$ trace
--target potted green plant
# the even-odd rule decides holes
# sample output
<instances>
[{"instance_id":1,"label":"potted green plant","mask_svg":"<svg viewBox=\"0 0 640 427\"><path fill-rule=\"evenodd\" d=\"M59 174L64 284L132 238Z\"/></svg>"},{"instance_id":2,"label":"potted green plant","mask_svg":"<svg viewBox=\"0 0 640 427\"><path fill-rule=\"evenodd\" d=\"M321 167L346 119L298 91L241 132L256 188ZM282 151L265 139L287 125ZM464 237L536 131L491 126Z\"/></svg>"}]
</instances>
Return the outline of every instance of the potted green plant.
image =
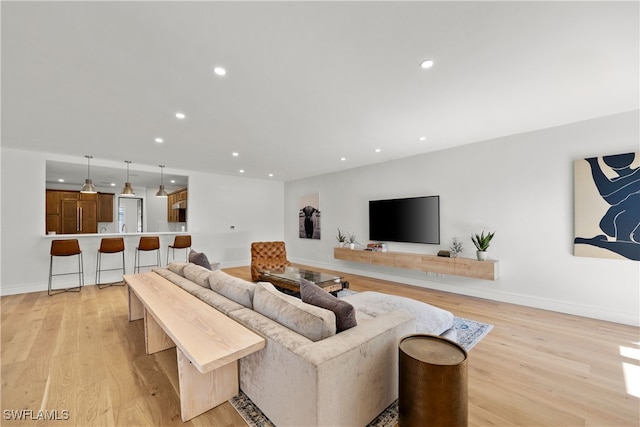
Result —
<instances>
[{"instance_id":1,"label":"potted green plant","mask_svg":"<svg viewBox=\"0 0 640 427\"><path fill-rule=\"evenodd\" d=\"M477 257L479 261L485 261L487 257L487 252L486 252L490 245L491 240L494 236L495 232L490 232L485 235L484 230L480 235L476 234L471 237L472 241L477 249Z\"/></svg>"},{"instance_id":2,"label":"potted green plant","mask_svg":"<svg viewBox=\"0 0 640 427\"><path fill-rule=\"evenodd\" d=\"M347 239L347 236L341 232L341 231L338 227L338 233L336 237L336 238L339 243L339 247L343 248L345 244Z\"/></svg>"},{"instance_id":3,"label":"potted green plant","mask_svg":"<svg viewBox=\"0 0 640 427\"><path fill-rule=\"evenodd\" d=\"M350 233L349 236L349 243L350 249L355 249L356 241L356 235L352 233Z\"/></svg>"}]
</instances>

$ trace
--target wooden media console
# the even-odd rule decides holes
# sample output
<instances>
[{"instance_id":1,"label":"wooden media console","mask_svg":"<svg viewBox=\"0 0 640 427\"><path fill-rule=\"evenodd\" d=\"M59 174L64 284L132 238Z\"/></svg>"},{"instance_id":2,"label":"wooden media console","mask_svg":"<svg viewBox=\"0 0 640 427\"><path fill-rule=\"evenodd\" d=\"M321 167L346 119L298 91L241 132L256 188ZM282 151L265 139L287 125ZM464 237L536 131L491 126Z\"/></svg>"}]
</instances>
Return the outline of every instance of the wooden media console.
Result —
<instances>
[{"instance_id":1,"label":"wooden media console","mask_svg":"<svg viewBox=\"0 0 640 427\"><path fill-rule=\"evenodd\" d=\"M498 261L493 260L479 261L473 259L456 257L456 258L441 257L434 255L412 253L357 250L346 248L334 248L334 258L340 260L407 269L487 280L498 280Z\"/></svg>"}]
</instances>

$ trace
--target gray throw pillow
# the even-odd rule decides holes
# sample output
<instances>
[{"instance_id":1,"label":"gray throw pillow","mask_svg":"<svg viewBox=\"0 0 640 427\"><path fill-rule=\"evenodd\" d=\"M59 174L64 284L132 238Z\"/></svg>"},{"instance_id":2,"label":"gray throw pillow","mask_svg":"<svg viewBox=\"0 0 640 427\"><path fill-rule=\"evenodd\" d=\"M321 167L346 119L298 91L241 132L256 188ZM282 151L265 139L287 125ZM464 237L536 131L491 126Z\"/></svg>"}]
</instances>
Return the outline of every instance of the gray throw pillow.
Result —
<instances>
[{"instance_id":1,"label":"gray throw pillow","mask_svg":"<svg viewBox=\"0 0 640 427\"><path fill-rule=\"evenodd\" d=\"M194 264L199 265L209 270L212 270L211 265L207 257L204 253L200 253L193 250L191 250L189 254L189 262Z\"/></svg>"},{"instance_id":2,"label":"gray throw pillow","mask_svg":"<svg viewBox=\"0 0 640 427\"><path fill-rule=\"evenodd\" d=\"M314 283L305 279L301 279L300 288L300 293L302 301L334 312L336 319L336 332L338 333L351 328L357 325L354 307L350 304L337 298L319 287Z\"/></svg>"}]
</instances>

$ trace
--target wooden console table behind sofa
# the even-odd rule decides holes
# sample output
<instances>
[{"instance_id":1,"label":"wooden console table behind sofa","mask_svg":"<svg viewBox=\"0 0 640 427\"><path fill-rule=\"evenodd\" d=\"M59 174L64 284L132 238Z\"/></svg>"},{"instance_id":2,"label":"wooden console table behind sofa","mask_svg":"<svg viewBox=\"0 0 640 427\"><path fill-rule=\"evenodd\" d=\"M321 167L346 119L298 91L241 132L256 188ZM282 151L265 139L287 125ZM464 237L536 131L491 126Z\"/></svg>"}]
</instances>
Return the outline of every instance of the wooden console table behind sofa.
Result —
<instances>
[{"instance_id":1,"label":"wooden console table behind sofa","mask_svg":"<svg viewBox=\"0 0 640 427\"><path fill-rule=\"evenodd\" d=\"M265 346L265 339L246 328L212 307L196 298L164 278L152 272L123 276L128 288L130 321L144 318L146 353L150 354L176 346L179 380L179 389L182 421L186 421L228 400L239 393L238 370L238 359L261 349Z\"/></svg>"}]
</instances>

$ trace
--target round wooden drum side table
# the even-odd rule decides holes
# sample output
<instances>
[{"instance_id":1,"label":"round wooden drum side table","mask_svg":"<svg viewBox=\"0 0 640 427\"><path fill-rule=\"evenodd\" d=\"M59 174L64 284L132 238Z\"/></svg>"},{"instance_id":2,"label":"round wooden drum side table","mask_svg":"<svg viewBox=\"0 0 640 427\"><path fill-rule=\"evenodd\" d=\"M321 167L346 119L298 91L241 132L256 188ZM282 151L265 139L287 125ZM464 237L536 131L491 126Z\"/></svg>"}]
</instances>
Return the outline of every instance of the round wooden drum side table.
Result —
<instances>
[{"instance_id":1,"label":"round wooden drum side table","mask_svg":"<svg viewBox=\"0 0 640 427\"><path fill-rule=\"evenodd\" d=\"M399 345L399 427L430 426L466 427L468 423L468 394L467 353L463 347L452 341L435 335L416 334L403 337Z\"/></svg>"}]
</instances>

